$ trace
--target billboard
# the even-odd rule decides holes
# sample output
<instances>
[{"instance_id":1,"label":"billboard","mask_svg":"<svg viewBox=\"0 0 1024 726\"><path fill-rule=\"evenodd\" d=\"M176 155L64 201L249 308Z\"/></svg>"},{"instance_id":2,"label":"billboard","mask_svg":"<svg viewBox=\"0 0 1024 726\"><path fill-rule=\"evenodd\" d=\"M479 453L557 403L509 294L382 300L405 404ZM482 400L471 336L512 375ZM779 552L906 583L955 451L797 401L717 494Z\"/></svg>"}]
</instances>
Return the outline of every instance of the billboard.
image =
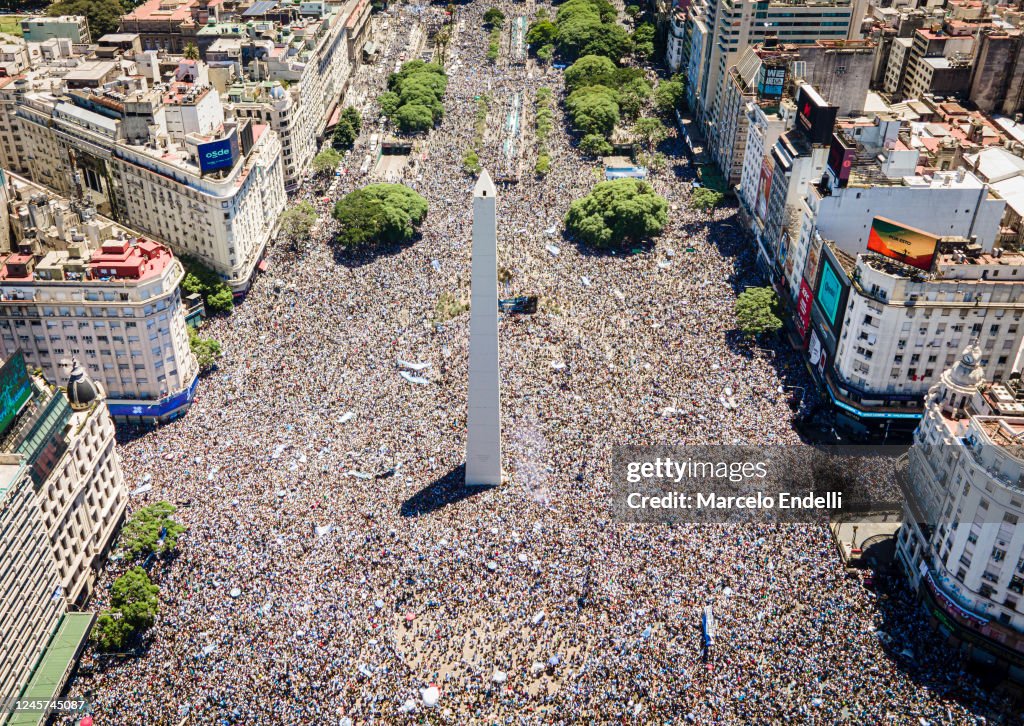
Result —
<instances>
[{"instance_id":1,"label":"billboard","mask_svg":"<svg viewBox=\"0 0 1024 726\"><path fill-rule=\"evenodd\" d=\"M786 82L787 69L787 65L775 66L770 66L767 64L762 64L759 74L758 81L758 94L763 98L780 98L783 94Z\"/></svg>"},{"instance_id":2,"label":"billboard","mask_svg":"<svg viewBox=\"0 0 1024 726\"><path fill-rule=\"evenodd\" d=\"M774 170L774 164L772 155L766 155L763 161L761 170L755 209L755 213L762 224L766 221L772 181Z\"/></svg>"},{"instance_id":3,"label":"billboard","mask_svg":"<svg viewBox=\"0 0 1024 726\"><path fill-rule=\"evenodd\" d=\"M930 269L934 258L939 237L930 233L903 225L883 217L875 217L872 222L867 246L869 250L925 271Z\"/></svg>"},{"instance_id":4,"label":"billboard","mask_svg":"<svg viewBox=\"0 0 1024 726\"><path fill-rule=\"evenodd\" d=\"M5 433L9 425L32 395L32 388L25 362L23 353L19 350L0 367L0 434Z\"/></svg>"},{"instance_id":5,"label":"billboard","mask_svg":"<svg viewBox=\"0 0 1024 726\"><path fill-rule=\"evenodd\" d=\"M214 171L232 168L239 155L239 150L236 130L232 130L229 135L225 138L210 142L199 144L197 148L200 169L203 174Z\"/></svg>"},{"instance_id":6,"label":"billboard","mask_svg":"<svg viewBox=\"0 0 1024 726\"><path fill-rule=\"evenodd\" d=\"M853 162L856 156L856 148L847 146L843 140L837 134L833 134L827 165L830 172L834 176L839 187L847 187Z\"/></svg>"},{"instance_id":7,"label":"billboard","mask_svg":"<svg viewBox=\"0 0 1024 726\"><path fill-rule=\"evenodd\" d=\"M805 280L801 280L801 282L797 304L797 328L802 340L806 340L811 318L812 294L810 287Z\"/></svg>"},{"instance_id":8,"label":"billboard","mask_svg":"<svg viewBox=\"0 0 1024 726\"><path fill-rule=\"evenodd\" d=\"M827 255L822 258L820 279L817 288L816 301L828 324L834 332L838 328L837 324L844 300L845 286L831 258Z\"/></svg>"},{"instance_id":9,"label":"billboard","mask_svg":"<svg viewBox=\"0 0 1024 726\"><path fill-rule=\"evenodd\" d=\"M822 97L807 84L800 86L797 98L797 127L801 129L812 144L825 144L830 143L834 130L838 107L828 105Z\"/></svg>"}]
</instances>

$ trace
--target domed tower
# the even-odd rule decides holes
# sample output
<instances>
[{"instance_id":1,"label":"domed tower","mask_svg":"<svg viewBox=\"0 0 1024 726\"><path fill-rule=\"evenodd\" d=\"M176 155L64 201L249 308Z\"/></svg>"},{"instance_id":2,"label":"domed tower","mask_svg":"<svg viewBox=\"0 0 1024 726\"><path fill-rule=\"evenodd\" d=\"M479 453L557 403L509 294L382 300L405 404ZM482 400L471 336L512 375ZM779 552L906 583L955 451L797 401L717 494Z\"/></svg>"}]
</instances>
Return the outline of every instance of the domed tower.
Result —
<instances>
[{"instance_id":1,"label":"domed tower","mask_svg":"<svg viewBox=\"0 0 1024 726\"><path fill-rule=\"evenodd\" d=\"M101 387L90 379L76 358L71 361L68 381L66 387L66 393L72 409L76 411L85 410L95 401L103 397L103 393Z\"/></svg>"},{"instance_id":2,"label":"domed tower","mask_svg":"<svg viewBox=\"0 0 1024 726\"><path fill-rule=\"evenodd\" d=\"M944 371L936 388L936 400L944 417L954 418L954 412L963 410L985 379L984 371L981 365L981 351L976 341L972 341L963 351L959 361L952 367Z\"/></svg>"}]
</instances>

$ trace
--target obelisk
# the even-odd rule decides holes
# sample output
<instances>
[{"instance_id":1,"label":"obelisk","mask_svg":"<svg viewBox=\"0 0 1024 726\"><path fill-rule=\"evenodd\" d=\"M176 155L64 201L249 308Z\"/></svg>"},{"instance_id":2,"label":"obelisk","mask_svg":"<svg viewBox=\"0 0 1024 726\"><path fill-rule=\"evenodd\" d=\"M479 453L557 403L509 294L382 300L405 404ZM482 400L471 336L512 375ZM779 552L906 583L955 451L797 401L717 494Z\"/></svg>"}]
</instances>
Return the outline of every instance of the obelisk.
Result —
<instances>
[{"instance_id":1,"label":"obelisk","mask_svg":"<svg viewBox=\"0 0 1024 726\"><path fill-rule=\"evenodd\" d=\"M496 189L485 168L481 173L473 192L473 206L470 333L469 344L468 433L465 479L466 486L498 486L501 481L501 467L498 323L498 301L496 235Z\"/></svg>"}]
</instances>

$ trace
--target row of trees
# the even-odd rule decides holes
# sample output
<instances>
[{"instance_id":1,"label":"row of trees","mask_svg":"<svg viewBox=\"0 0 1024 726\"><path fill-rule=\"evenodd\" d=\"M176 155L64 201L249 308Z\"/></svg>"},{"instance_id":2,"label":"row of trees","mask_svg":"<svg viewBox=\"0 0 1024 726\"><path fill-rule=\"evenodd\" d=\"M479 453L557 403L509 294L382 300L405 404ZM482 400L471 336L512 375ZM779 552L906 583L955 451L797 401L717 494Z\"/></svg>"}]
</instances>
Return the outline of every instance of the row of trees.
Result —
<instances>
[{"instance_id":1,"label":"row of trees","mask_svg":"<svg viewBox=\"0 0 1024 726\"><path fill-rule=\"evenodd\" d=\"M121 650L136 636L153 625L158 611L159 588L151 582L149 575L143 567L135 566L116 579L111 588L110 608L101 613L91 634L100 649L111 651ZM140 558L168 553L175 549L180 536L186 528L171 517L177 509L167 501L160 501L152 505L139 509L121 528L119 547L126 561L130 563Z\"/></svg>"},{"instance_id":2,"label":"row of trees","mask_svg":"<svg viewBox=\"0 0 1024 726\"><path fill-rule=\"evenodd\" d=\"M388 81L388 91L380 95L379 102L382 113L389 118L393 119L400 130L405 133L421 133L431 128L442 119L444 111L442 100L447 87L447 75L440 65L416 59L403 64L399 72L390 74Z\"/></svg>"}]
</instances>

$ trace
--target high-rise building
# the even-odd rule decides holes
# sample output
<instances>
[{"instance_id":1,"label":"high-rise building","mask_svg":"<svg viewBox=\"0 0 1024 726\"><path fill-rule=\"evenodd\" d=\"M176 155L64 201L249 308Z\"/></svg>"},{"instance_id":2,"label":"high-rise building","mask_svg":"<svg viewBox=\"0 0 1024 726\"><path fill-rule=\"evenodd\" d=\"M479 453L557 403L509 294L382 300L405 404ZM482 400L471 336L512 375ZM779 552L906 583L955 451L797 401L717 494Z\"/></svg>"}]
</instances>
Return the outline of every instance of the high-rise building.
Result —
<instances>
[{"instance_id":1,"label":"high-rise building","mask_svg":"<svg viewBox=\"0 0 1024 726\"><path fill-rule=\"evenodd\" d=\"M747 47L772 37L785 44L806 44L821 40L838 40L860 37L860 27L867 8L867 0L828 0L813 3L802 0L784 0L760 3L737 0L706 0L691 7L691 52L688 67L690 105L710 137L716 133L715 128L722 120L720 108L728 71Z\"/></svg>"},{"instance_id":2,"label":"high-rise building","mask_svg":"<svg viewBox=\"0 0 1024 726\"><path fill-rule=\"evenodd\" d=\"M1024 436L1024 394L1019 377L996 383L987 382L981 361L986 355L976 344L970 344L929 390L923 416L908 455L908 490L897 545L897 560L933 624L990 673L999 673L1024 684L1024 525L1024 461L1019 443Z\"/></svg>"},{"instance_id":3,"label":"high-rise building","mask_svg":"<svg viewBox=\"0 0 1024 726\"><path fill-rule=\"evenodd\" d=\"M21 37L27 42L37 43L51 39L64 38L78 44L88 44L92 41L86 16L38 16L20 19Z\"/></svg>"},{"instance_id":4,"label":"high-rise building","mask_svg":"<svg viewBox=\"0 0 1024 726\"><path fill-rule=\"evenodd\" d=\"M5 534L0 539L0 592L5 593L0 602L0 700L7 705L12 698L55 699L85 642L94 614L69 612L82 606L91 595L106 554L125 511L128 497L114 443L114 427L102 398L102 390L74 362L64 374L64 390L29 375L23 355L15 353L0 368L0 387L4 393L0 407L0 530ZM7 723L7 711L0 715L0 723Z\"/></svg>"}]
</instances>

